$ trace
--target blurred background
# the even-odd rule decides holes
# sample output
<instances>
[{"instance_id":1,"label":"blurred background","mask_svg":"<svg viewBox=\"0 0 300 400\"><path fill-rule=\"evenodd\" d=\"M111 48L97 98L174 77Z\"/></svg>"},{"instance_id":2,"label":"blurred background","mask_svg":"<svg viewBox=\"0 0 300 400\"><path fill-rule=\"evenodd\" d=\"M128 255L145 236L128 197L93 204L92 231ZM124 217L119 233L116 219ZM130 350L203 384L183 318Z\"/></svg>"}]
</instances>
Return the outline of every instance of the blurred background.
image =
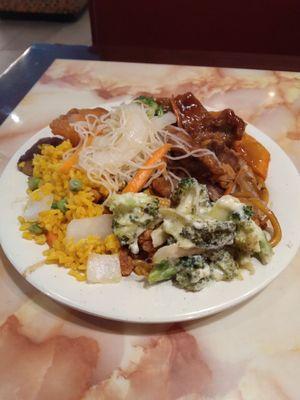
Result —
<instances>
[{"instance_id":1,"label":"blurred background","mask_svg":"<svg viewBox=\"0 0 300 400\"><path fill-rule=\"evenodd\" d=\"M214 65L218 62L227 67L226 59L230 59L231 66L256 65L266 66L254 59L259 55L300 56L300 31L299 27L300 13L299 0L254 0L246 2L239 0L214 1L208 0L152 0L150 4L139 0L122 1L80 0L0 0L0 70L2 71L27 48L34 43L49 43L87 45L104 60L116 60L172 63L183 64Z\"/></svg>"},{"instance_id":2,"label":"blurred background","mask_svg":"<svg viewBox=\"0 0 300 400\"><path fill-rule=\"evenodd\" d=\"M0 0L0 74L33 43L52 43L86 45L92 44L90 22L87 0L4 0Z\"/></svg>"}]
</instances>

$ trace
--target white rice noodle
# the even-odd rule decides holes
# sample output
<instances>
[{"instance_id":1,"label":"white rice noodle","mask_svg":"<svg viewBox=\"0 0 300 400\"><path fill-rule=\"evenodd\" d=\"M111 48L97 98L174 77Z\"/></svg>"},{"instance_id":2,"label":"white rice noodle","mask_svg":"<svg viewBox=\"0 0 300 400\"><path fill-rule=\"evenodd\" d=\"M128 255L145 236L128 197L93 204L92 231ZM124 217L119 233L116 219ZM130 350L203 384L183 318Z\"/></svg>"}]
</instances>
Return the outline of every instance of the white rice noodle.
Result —
<instances>
[{"instance_id":1,"label":"white rice noodle","mask_svg":"<svg viewBox=\"0 0 300 400\"><path fill-rule=\"evenodd\" d=\"M189 151L188 151L184 154L180 156L173 156L167 155L167 158L171 160L178 160L186 158L191 156L194 157L202 157L208 155L212 156L219 164L219 161L215 154L215 153L208 149L203 149L199 148L201 149L197 149ZM186 149L185 149L180 146L181 149L186 151ZM178 146L174 146L175 149Z\"/></svg>"},{"instance_id":2,"label":"white rice noodle","mask_svg":"<svg viewBox=\"0 0 300 400\"><path fill-rule=\"evenodd\" d=\"M177 171L175 170L182 171L187 177L191 177L191 175L188 170L180 166L173 166L169 169L172 171Z\"/></svg>"},{"instance_id":3,"label":"white rice noodle","mask_svg":"<svg viewBox=\"0 0 300 400\"><path fill-rule=\"evenodd\" d=\"M146 108L136 102L122 105L99 117L92 114L86 116L86 120L73 123L74 128L80 137L80 141L77 147L81 148L79 156L78 166L86 171L88 177L91 181L104 186L110 194L118 191L128 183L139 169L156 169L144 186L148 187L154 179L162 175L171 183L172 189L179 178L174 171L166 170L166 163L162 160L149 167L144 167L145 163L158 148L169 142L176 148L182 149L185 154L177 157L167 156L170 160L177 160L191 156L200 157L209 154L215 156L210 150L204 149L192 150L188 142L168 130L169 125L176 122L175 114L168 112L160 117L149 118ZM92 136L94 137L92 144L88 146L87 139ZM71 149L64 157L68 158L75 149ZM188 135L183 129L172 126L175 130L179 130Z\"/></svg>"},{"instance_id":4,"label":"white rice noodle","mask_svg":"<svg viewBox=\"0 0 300 400\"><path fill-rule=\"evenodd\" d=\"M90 179L105 186L109 192L116 192L130 180L138 169L142 167L154 151L164 144L164 135L160 134L157 126L163 126L157 117L154 124L148 117L145 109L135 102L127 105L123 105L115 109L111 112L99 118L99 124L93 124L94 131L92 133L95 138L91 146L83 147L80 153L79 162L79 166L85 170ZM87 131L90 127L87 122L84 126L81 124L74 126L81 138L85 138ZM160 162L154 165L155 169L164 164ZM167 125L171 120L169 115L165 122ZM101 135L95 136L101 131Z\"/></svg>"}]
</instances>

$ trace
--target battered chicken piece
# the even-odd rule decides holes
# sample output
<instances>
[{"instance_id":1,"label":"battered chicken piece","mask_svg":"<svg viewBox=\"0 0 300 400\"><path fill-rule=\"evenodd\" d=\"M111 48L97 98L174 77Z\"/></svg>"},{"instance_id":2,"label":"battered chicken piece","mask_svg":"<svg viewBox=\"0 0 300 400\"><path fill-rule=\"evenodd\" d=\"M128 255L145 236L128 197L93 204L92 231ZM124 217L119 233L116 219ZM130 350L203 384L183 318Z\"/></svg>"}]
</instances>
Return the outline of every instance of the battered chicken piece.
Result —
<instances>
[{"instance_id":1,"label":"battered chicken piece","mask_svg":"<svg viewBox=\"0 0 300 400\"><path fill-rule=\"evenodd\" d=\"M138 243L139 245L142 249L144 251L148 254L148 257L152 257L152 256L155 252L155 248L154 248L151 236L152 230L149 229L145 231L138 237Z\"/></svg>"},{"instance_id":2,"label":"battered chicken piece","mask_svg":"<svg viewBox=\"0 0 300 400\"><path fill-rule=\"evenodd\" d=\"M129 254L129 250L124 247L123 247L120 249L119 256L121 271L122 276L129 276L133 270L134 266L133 259Z\"/></svg>"},{"instance_id":3,"label":"battered chicken piece","mask_svg":"<svg viewBox=\"0 0 300 400\"><path fill-rule=\"evenodd\" d=\"M102 108L99 107L91 109L80 109L74 108L59 117L55 119L50 123L50 127L54 135L58 135L70 140L70 141L75 148L79 142L79 136L71 124L80 121L85 121L85 117L89 114L93 114L99 117L107 113L108 111Z\"/></svg>"}]
</instances>

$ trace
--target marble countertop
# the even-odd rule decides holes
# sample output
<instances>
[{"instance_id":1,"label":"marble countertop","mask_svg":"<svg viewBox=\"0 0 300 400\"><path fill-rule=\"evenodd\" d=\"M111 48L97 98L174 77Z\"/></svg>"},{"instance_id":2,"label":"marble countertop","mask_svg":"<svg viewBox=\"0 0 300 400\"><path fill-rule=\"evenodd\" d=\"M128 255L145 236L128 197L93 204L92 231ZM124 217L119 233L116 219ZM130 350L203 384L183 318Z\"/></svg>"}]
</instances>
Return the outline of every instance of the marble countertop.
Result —
<instances>
[{"instance_id":1,"label":"marble countertop","mask_svg":"<svg viewBox=\"0 0 300 400\"><path fill-rule=\"evenodd\" d=\"M44 399L81 400L129 400L133 399L184 400L300 400L300 391L298 382L300 375L300 295L299 252L287 269L263 291L247 302L211 317L183 324L169 325L141 325L120 323L84 315L60 305L38 292L17 274L1 251L0 286L0 400L37 400ZM149 92L157 96L165 96L190 90L207 106L219 109L230 107L239 115L256 126L278 143L300 170L300 73L257 70L122 63L80 60L56 60L7 118L0 128L0 170L19 146L53 119L73 107L94 107L106 101L118 100L126 96Z\"/></svg>"}]
</instances>

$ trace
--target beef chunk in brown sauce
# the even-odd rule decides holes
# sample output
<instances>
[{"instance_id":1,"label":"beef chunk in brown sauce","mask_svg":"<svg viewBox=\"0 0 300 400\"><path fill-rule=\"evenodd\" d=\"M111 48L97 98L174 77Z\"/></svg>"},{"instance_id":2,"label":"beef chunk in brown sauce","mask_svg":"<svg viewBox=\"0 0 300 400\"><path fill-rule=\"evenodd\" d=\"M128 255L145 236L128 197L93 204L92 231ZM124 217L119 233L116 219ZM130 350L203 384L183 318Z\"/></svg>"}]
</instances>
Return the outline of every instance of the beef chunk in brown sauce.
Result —
<instances>
[{"instance_id":1,"label":"beef chunk in brown sauce","mask_svg":"<svg viewBox=\"0 0 300 400\"><path fill-rule=\"evenodd\" d=\"M245 129L245 122L237 116L235 114L231 109L226 109L219 112L209 112L192 93L189 92L182 95L177 96L171 101L174 112L178 120L178 125L186 130L198 144L205 140L214 138L219 139L230 146L234 141L241 139Z\"/></svg>"},{"instance_id":2,"label":"beef chunk in brown sauce","mask_svg":"<svg viewBox=\"0 0 300 400\"><path fill-rule=\"evenodd\" d=\"M226 189L233 181L240 168L240 161L238 156L232 148L234 142L241 139L245 129L245 123L232 110L228 109L218 112L208 112L192 93L186 93L171 99L172 108L177 118L178 126L182 127L190 136L185 139L188 151L203 149L203 152L191 157L181 159L178 163L190 173L194 177L202 182L217 185L222 189ZM182 132L174 130L171 132L177 135L180 140L184 139ZM183 151L174 148L175 155Z\"/></svg>"},{"instance_id":3,"label":"beef chunk in brown sauce","mask_svg":"<svg viewBox=\"0 0 300 400\"><path fill-rule=\"evenodd\" d=\"M152 183L151 182L151 187L156 195L161 196L159 197L169 198L171 195L171 186L170 181L164 178L164 177L161 177L154 179Z\"/></svg>"},{"instance_id":4,"label":"beef chunk in brown sauce","mask_svg":"<svg viewBox=\"0 0 300 400\"><path fill-rule=\"evenodd\" d=\"M57 146L63 142L63 139L56 137L46 137L48 138L44 138L40 139L23 154L19 159L17 163L17 166L20 171L29 176L32 176L33 172L33 159L36 154L41 154L42 145L47 144L51 145L56 147Z\"/></svg>"}]
</instances>

